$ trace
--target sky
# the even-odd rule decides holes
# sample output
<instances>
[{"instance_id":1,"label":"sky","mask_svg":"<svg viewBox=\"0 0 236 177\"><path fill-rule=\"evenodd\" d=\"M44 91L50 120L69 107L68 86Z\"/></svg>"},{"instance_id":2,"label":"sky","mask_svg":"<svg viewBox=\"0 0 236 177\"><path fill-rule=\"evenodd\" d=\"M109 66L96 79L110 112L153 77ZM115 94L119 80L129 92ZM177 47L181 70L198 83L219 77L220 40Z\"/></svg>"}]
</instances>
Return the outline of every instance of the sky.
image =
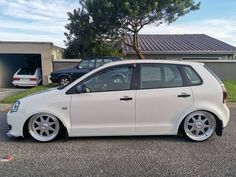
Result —
<instances>
[{"instance_id":1,"label":"sky","mask_svg":"<svg viewBox=\"0 0 236 177\"><path fill-rule=\"evenodd\" d=\"M79 7L78 0L0 0L0 41L29 41L52 42L56 45L61 47L65 47L64 41L65 39L64 32L66 32L65 26L68 22L67 12ZM169 24L163 24L159 26L150 25L141 30L140 33L145 34L206 34L230 44L236 46L236 0L200 0L201 3L200 10L191 12L185 16L181 17L173 23Z\"/></svg>"}]
</instances>

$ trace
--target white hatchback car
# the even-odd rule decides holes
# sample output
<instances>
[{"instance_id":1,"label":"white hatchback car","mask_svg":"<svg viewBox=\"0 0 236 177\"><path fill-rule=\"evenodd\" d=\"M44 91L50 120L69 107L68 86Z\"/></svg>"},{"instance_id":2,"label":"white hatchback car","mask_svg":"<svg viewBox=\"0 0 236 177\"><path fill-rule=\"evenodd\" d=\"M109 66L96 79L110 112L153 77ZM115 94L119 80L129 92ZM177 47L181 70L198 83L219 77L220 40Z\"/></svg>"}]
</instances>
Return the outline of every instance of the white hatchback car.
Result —
<instances>
[{"instance_id":1,"label":"white hatchback car","mask_svg":"<svg viewBox=\"0 0 236 177\"><path fill-rule=\"evenodd\" d=\"M41 83L42 79L42 77L41 68L36 68L24 67L22 68L21 68L14 74L12 83L15 87L20 86L28 87L37 86Z\"/></svg>"},{"instance_id":2,"label":"white hatchback car","mask_svg":"<svg viewBox=\"0 0 236 177\"><path fill-rule=\"evenodd\" d=\"M98 68L88 73L66 87L55 88L23 98L16 102L7 116L7 121L10 126L9 136L18 137L23 137L29 133L35 139L42 142L50 141L56 138L60 131L65 131L69 137L84 136L110 136L133 135L176 135L181 131L190 139L196 141L203 141L209 138L215 133L221 137L223 129L228 123L230 115L229 110L226 105L226 100L227 94L223 85L218 78L207 69L203 64L190 62L167 61L153 60L130 60L111 63Z\"/></svg>"}]
</instances>

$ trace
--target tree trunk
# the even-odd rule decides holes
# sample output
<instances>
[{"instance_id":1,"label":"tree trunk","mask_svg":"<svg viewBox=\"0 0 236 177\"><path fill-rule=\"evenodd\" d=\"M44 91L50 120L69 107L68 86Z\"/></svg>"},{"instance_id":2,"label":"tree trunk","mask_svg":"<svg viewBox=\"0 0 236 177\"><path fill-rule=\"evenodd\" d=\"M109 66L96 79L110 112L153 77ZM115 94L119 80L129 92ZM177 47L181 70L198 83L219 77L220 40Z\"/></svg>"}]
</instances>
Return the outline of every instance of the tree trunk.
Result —
<instances>
[{"instance_id":1,"label":"tree trunk","mask_svg":"<svg viewBox=\"0 0 236 177\"><path fill-rule=\"evenodd\" d=\"M141 59L144 59L144 57L141 51L140 52L139 43L138 33L134 33L133 38L133 48L138 56L140 60Z\"/></svg>"}]
</instances>

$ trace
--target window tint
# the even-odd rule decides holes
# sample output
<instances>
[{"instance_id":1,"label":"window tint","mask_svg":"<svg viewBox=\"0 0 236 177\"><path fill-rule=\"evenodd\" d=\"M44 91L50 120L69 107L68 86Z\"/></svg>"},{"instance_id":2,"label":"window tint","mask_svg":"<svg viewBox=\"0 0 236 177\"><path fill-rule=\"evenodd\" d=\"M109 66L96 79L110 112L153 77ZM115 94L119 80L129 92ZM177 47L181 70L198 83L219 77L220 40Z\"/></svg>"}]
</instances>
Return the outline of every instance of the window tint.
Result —
<instances>
[{"instance_id":1,"label":"window tint","mask_svg":"<svg viewBox=\"0 0 236 177\"><path fill-rule=\"evenodd\" d=\"M34 68L21 68L19 72L16 74L21 75L34 75L36 71L36 69Z\"/></svg>"},{"instance_id":2,"label":"window tint","mask_svg":"<svg viewBox=\"0 0 236 177\"><path fill-rule=\"evenodd\" d=\"M79 65L79 67L83 69L84 68L94 68L95 60L95 59L90 60L86 59L87 60L82 60Z\"/></svg>"},{"instance_id":3,"label":"window tint","mask_svg":"<svg viewBox=\"0 0 236 177\"><path fill-rule=\"evenodd\" d=\"M103 59L105 65L105 63L108 63L112 61L109 59Z\"/></svg>"},{"instance_id":4,"label":"window tint","mask_svg":"<svg viewBox=\"0 0 236 177\"><path fill-rule=\"evenodd\" d=\"M190 82L191 85L197 85L201 84L202 81L201 80L197 73L191 68L193 67L187 66L183 66L184 72L186 73L187 77Z\"/></svg>"},{"instance_id":5,"label":"window tint","mask_svg":"<svg viewBox=\"0 0 236 177\"><path fill-rule=\"evenodd\" d=\"M183 81L180 73L177 66L176 65L160 64L142 64L141 67L141 87L142 89L157 88L176 87L179 87L183 85Z\"/></svg>"},{"instance_id":6,"label":"window tint","mask_svg":"<svg viewBox=\"0 0 236 177\"><path fill-rule=\"evenodd\" d=\"M130 89L131 84L131 80L132 76L133 68L132 66L118 66L120 67L115 67L108 69L103 72L97 74L88 80L81 84L84 85L91 90L91 92L111 91L125 90Z\"/></svg>"},{"instance_id":7,"label":"window tint","mask_svg":"<svg viewBox=\"0 0 236 177\"><path fill-rule=\"evenodd\" d=\"M99 67L103 65L104 64L103 59L97 59L96 62L96 67Z\"/></svg>"}]
</instances>

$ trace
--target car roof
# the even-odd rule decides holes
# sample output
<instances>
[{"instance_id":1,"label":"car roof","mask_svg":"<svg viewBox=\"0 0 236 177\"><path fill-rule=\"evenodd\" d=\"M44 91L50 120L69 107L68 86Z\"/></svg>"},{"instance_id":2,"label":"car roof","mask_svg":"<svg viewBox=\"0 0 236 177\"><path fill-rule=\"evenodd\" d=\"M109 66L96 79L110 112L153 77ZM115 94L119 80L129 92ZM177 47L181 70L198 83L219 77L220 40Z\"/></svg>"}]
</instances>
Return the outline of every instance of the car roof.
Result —
<instances>
[{"instance_id":1,"label":"car roof","mask_svg":"<svg viewBox=\"0 0 236 177\"><path fill-rule=\"evenodd\" d=\"M136 60L127 60L117 61L105 64L106 67L109 66L124 64L128 64L143 63L149 64L147 63L154 64L152 63L161 64L175 64L190 65L205 65L202 63L200 63L188 61L182 61L166 60L154 60L150 59L146 60L148 59L142 60L143 59L140 59Z\"/></svg>"},{"instance_id":2,"label":"car roof","mask_svg":"<svg viewBox=\"0 0 236 177\"><path fill-rule=\"evenodd\" d=\"M81 60L86 60L99 59L117 59L121 60L121 58L120 57L112 56L98 56L94 57L87 57Z\"/></svg>"}]
</instances>

